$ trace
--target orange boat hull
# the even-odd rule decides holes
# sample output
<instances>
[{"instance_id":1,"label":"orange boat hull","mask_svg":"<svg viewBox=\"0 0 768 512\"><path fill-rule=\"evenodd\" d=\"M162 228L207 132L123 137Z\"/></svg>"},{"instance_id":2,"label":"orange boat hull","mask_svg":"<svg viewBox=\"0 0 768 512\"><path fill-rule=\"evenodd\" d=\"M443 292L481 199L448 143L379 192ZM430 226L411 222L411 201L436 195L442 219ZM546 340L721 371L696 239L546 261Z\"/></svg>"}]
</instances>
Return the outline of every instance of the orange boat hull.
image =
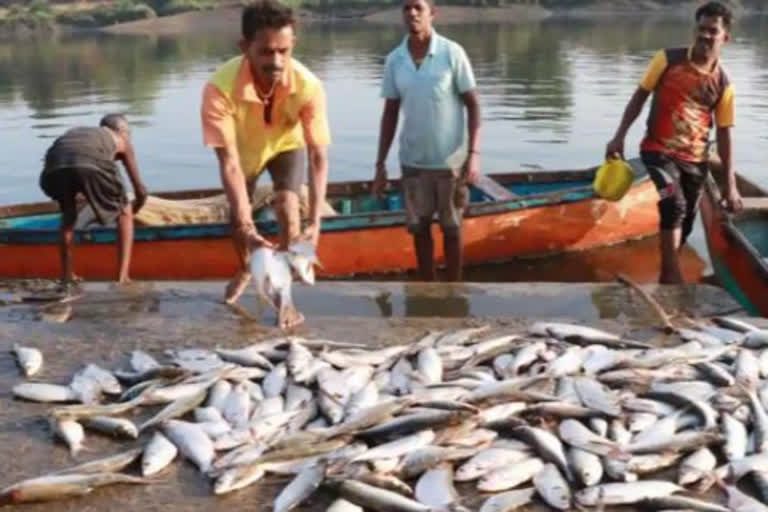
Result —
<instances>
[{"instance_id":1,"label":"orange boat hull","mask_svg":"<svg viewBox=\"0 0 768 512\"><path fill-rule=\"evenodd\" d=\"M651 181L645 180L636 184L621 202L612 202L594 199L498 212L470 212L463 225L465 260L469 265L588 249L653 235L658 232L657 194ZM323 230L318 251L323 267L317 274L322 277L341 277L359 274L394 272L415 268L416 261L411 238L403 224L387 226ZM228 236L163 240L135 241L131 269L132 278L148 280L185 280L228 279L236 270L235 254ZM58 278L61 273L58 246L53 243L31 244L0 244L0 278ZM89 280L113 280L117 273L117 249L115 243L95 243L86 241L76 245L74 252L75 272ZM443 262L443 249L438 225L433 225L437 260Z\"/></svg>"}]
</instances>

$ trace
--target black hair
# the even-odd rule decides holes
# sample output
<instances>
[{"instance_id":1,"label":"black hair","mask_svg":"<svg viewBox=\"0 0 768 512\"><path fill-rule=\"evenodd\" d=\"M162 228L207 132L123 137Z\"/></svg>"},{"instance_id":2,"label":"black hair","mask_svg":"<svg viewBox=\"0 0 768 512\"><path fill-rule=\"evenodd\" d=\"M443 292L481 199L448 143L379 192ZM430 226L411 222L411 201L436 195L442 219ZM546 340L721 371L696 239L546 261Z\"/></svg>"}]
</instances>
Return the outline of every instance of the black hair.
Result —
<instances>
[{"instance_id":1,"label":"black hair","mask_svg":"<svg viewBox=\"0 0 768 512\"><path fill-rule=\"evenodd\" d=\"M731 9L722 3L717 1L711 1L698 8L695 15L695 19L697 22L703 17L718 17L722 18L723 24L727 30L731 29L733 18L733 13Z\"/></svg>"},{"instance_id":2,"label":"black hair","mask_svg":"<svg viewBox=\"0 0 768 512\"><path fill-rule=\"evenodd\" d=\"M242 12L241 23L242 37L247 40L252 40L256 33L264 29L281 29L287 26L295 28L297 19L292 8L285 6L274 0L259 0L245 7Z\"/></svg>"},{"instance_id":3,"label":"black hair","mask_svg":"<svg viewBox=\"0 0 768 512\"><path fill-rule=\"evenodd\" d=\"M115 132L119 132L124 128L128 128L129 125L127 119L124 114L118 113L111 113L106 115L101 119L100 124L101 127L105 127Z\"/></svg>"}]
</instances>

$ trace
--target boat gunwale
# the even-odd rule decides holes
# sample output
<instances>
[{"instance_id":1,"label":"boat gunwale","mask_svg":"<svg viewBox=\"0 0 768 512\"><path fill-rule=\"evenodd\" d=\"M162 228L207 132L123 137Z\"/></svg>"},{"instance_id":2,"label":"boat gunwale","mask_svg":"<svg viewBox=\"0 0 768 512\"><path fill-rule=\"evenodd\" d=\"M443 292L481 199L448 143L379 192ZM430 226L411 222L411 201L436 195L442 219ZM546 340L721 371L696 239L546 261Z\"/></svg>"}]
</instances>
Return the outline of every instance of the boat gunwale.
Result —
<instances>
[{"instance_id":1,"label":"boat gunwale","mask_svg":"<svg viewBox=\"0 0 768 512\"><path fill-rule=\"evenodd\" d=\"M715 221L728 241L735 244L748 255L750 263L754 266L765 282L768 289L768 265L749 239L743 234L737 223L738 219L747 218L757 212L738 212L734 214L726 209L722 204L722 197L718 184L713 176L709 175L706 181L705 194L711 203L711 207L716 215ZM737 175L740 182L759 192L764 196L768 196L768 191L741 175ZM709 241L707 245L711 248Z\"/></svg>"},{"instance_id":2,"label":"boat gunwale","mask_svg":"<svg viewBox=\"0 0 768 512\"><path fill-rule=\"evenodd\" d=\"M465 214L465 218L482 217L523 210L545 208L566 204L603 200L594 193L591 184L522 196L513 199L470 203ZM156 226L135 226L135 241L144 241L216 238L229 235L229 223L216 222L212 223L179 224ZM405 224L405 213L403 209L393 211L383 210L345 214L323 218L323 231L337 233L346 231L367 230L392 227ZM587 169L515 173L496 173L488 175L503 185L543 183L582 182L593 178L597 167ZM14 244L35 245L58 241L47 239L59 232L58 228L36 229L0 228L0 244ZM25 217L58 212L58 206L55 201L0 206L0 219ZM360 195L370 190L370 181L351 181L328 184L329 197ZM115 227L98 227L75 231L76 239L80 241L108 243L114 237ZM162 198L201 198L221 194L222 189L192 189L183 191L166 191L153 194ZM635 179L628 194L650 180L638 158L629 161L636 170ZM277 234L278 227L276 220L255 221L260 231L268 235ZM400 179L393 179L389 181L390 187L399 187ZM585 196L571 199L569 195L587 193Z\"/></svg>"}]
</instances>

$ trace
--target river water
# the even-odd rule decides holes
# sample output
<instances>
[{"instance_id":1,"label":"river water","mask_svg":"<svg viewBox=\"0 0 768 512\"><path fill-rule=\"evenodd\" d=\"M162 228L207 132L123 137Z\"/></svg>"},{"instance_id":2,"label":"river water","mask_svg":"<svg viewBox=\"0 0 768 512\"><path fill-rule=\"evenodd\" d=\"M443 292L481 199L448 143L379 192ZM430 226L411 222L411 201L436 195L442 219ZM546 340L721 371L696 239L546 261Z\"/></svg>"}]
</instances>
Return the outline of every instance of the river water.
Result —
<instances>
[{"instance_id":1,"label":"river water","mask_svg":"<svg viewBox=\"0 0 768 512\"><path fill-rule=\"evenodd\" d=\"M97 123L103 113L117 110L127 112L133 124L140 169L152 191L218 186L218 172L212 152L202 146L199 116L200 91L213 70L236 52L237 26L230 32L163 37L92 34L64 35L51 39L2 42L0 46L0 150L0 204L44 199L37 182L42 157L51 140L72 125ZM519 170L584 168L599 163L605 146L650 57L658 48L685 45L691 40L691 26L683 21L646 20L637 17L611 20L547 20L535 23L438 25L438 31L464 45L476 72L483 113L482 170L487 173ZM333 141L330 181L368 179L372 174L381 105L379 89L385 55L403 38L400 25L345 24L307 25L301 29L296 55L326 82ZM735 160L739 171L767 186L768 178L760 166L768 133L764 128L768 109L768 18L743 19L724 55L724 63L736 88ZM707 258L700 229L693 237L690 258L703 268ZM640 119L627 139L627 156L636 155L644 124ZM396 170L396 151L393 147L389 167Z\"/></svg>"}]
</instances>

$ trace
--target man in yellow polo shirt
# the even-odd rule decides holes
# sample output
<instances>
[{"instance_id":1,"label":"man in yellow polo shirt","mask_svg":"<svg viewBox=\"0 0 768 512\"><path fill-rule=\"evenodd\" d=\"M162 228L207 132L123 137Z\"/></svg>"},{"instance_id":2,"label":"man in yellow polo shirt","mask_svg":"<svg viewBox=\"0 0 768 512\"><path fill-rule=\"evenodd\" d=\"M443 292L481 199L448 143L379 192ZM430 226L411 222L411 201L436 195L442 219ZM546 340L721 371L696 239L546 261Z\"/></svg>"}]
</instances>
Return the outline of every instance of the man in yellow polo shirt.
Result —
<instances>
[{"instance_id":1,"label":"man in yellow polo shirt","mask_svg":"<svg viewBox=\"0 0 768 512\"><path fill-rule=\"evenodd\" d=\"M249 258L252 248L269 244L256 230L252 215L250 199L256 180L265 169L269 170L275 189L275 208L279 225L279 248L284 249L299 236L309 238L316 246L319 237L321 205L325 202L328 166L327 147L330 143L325 94L322 82L304 66L292 57L296 36L296 19L292 10L272 0L262 0L244 8L242 15L241 55L230 60L219 69L205 86L201 113L205 144L215 150L219 163L222 183L230 205L234 245L240 261L240 269L227 287L225 300L230 304L237 300L250 280ZM302 234L299 206L299 192L304 179L304 147L307 151L310 173L309 222ZM284 328L299 324L304 318L298 311L288 310L280 312L279 325Z\"/></svg>"}]
</instances>

